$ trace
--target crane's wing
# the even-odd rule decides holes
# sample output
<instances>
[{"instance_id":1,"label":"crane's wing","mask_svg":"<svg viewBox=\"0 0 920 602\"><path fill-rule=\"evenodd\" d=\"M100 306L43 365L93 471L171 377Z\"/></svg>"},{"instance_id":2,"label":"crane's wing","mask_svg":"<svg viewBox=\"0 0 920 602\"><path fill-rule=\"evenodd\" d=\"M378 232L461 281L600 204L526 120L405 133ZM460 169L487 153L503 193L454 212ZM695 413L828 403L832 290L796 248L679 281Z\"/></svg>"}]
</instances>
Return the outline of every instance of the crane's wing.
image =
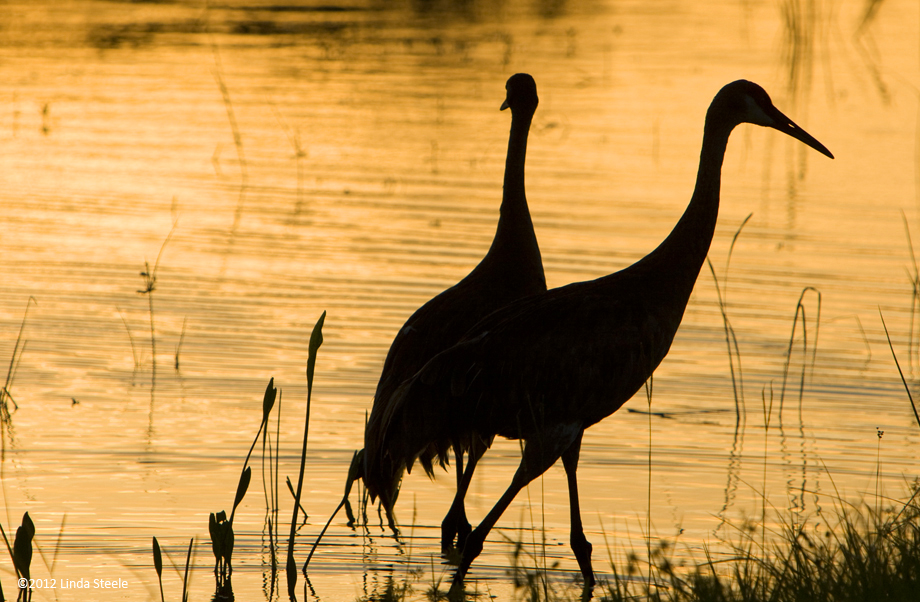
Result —
<instances>
[{"instance_id":1,"label":"crane's wing","mask_svg":"<svg viewBox=\"0 0 920 602\"><path fill-rule=\"evenodd\" d=\"M570 285L518 301L485 317L454 346L436 355L412 378L397 389L382 420L380 433L386 450L408 466L421 455L423 462L446 451L452 442L476 435L488 442L495 434L516 439L536 436L549 425L577 421L585 428L615 411L642 386L668 348L671 338L648 310L641 291L631 292L629 278L620 277Z\"/></svg>"}]
</instances>

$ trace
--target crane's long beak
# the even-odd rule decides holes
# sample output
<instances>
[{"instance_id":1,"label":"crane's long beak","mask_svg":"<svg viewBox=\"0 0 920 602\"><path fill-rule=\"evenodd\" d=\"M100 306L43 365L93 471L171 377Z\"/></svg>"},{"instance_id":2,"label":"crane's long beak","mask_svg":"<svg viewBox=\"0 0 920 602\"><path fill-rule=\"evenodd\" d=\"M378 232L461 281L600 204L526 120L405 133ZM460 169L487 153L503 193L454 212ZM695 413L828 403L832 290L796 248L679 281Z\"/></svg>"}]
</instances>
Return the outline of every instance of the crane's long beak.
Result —
<instances>
[{"instance_id":1,"label":"crane's long beak","mask_svg":"<svg viewBox=\"0 0 920 602\"><path fill-rule=\"evenodd\" d=\"M774 122L769 125L777 130L786 134L802 142L828 157L832 159L834 158L833 154L822 144L804 130L798 126L790 119L777 109L773 107L774 114L769 115Z\"/></svg>"}]
</instances>

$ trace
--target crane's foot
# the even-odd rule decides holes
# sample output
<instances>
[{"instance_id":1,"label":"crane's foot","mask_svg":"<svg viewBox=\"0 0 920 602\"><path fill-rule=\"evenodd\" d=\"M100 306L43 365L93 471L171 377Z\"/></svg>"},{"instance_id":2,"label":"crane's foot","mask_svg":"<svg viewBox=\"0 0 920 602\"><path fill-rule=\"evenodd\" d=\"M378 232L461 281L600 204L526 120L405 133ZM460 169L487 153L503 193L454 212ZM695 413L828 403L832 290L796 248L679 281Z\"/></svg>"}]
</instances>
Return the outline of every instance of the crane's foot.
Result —
<instances>
[{"instance_id":1,"label":"crane's foot","mask_svg":"<svg viewBox=\"0 0 920 602\"><path fill-rule=\"evenodd\" d=\"M592 545L585 537L583 532L573 532L571 536L570 543L583 577L585 588L592 588L596 583L591 561Z\"/></svg>"},{"instance_id":2,"label":"crane's foot","mask_svg":"<svg viewBox=\"0 0 920 602\"><path fill-rule=\"evenodd\" d=\"M472 532L472 527L468 520L463 520L457 530L457 548L464 550L469 537Z\"/></svg>"},{"instance_id":3,"label":"crane's foot","mask_svg":"<svg viewBox=\"0 0 920 602\"><path fill-rule=\"evenodd\" d=\"M586 581L584 584L581 597L581 602L589 602L593 597L593 591L594 585L593 580L590 584Z\"/></svg>"},{"instance_id":4,"label":"crane's foot","mask_svg":"<svg viewBox=\"0 0 920 602\"><path fill-rule=\"evenodd\" d=\"M459 519L455 519L453 515L449 513L442 523L441 528L441 554L450 562L450 557L463 551L466 542L469 535L472 531L472 526L464 515ZM459 561L450 563L459 565Z\"/></svg>"},{"instance_id":5,"label":"crane's foot","mask_svg":"<svg viewBox=\"0 0 920 602\"><path fill-rule=\"evenodd\" d=\"M452 551L457 550L454 546L454 540L456 533L455 527L450 519L450 514L442 521L441 530L441 555L448 559Z\"/></svg>"},{"instance_id":6,"label":"crane's foot","mask_svg":"<svg viewBox=\"0 0 920 602\"><path fill-rule=\"evenodd\" d=\"M463 550L462 558L454 575L453 580L448 595L449 600L453 601L458 600L463 600L465 595L464 580L473 561L482 552L484 541L484 535L474 530L466 540L466 544Z\"/></svg>"},{"instance_id":7,"label":"crane's foot","mask_svg":"<svg viewBox=\"0 0 920 602\"><path fill-rule=\"evenodd\" d=\"M458 579L455 577L448 592L447 598L451 602L461 602L466 600L466 593L463 578Z\"/></svg>"}]
</instances>

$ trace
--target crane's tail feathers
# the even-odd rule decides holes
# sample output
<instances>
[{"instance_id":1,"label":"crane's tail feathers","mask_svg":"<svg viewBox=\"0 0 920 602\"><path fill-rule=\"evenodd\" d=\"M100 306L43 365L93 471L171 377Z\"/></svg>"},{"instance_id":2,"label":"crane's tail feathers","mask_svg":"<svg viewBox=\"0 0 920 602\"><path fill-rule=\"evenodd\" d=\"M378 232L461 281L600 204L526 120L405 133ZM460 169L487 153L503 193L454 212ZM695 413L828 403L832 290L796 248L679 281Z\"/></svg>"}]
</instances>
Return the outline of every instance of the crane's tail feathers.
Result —
<instances>
[{"instance_id":1,"label":"crane's tail feathers","mask_svg":"<svg viewBox=\"0 0 920 602\"><path fill-rule=\"evenodd\" d=\"M456 438L462 436L466 430L468 418L453 400L454 390L462 387L460 382L468 379L467 375L453 379L453 363L449 354L443 353L434 358L415 376L401 383L390 392L378 390L378 394L388 395L387 399L376 399L365 429L364 480L372 499L380 498L386 507L392 508L397 496L403 472L410 470L417 459L427 474L433 476L435 462L446 468Z\"/></svg>"},{"instance_id":2,"label":"crane's tail feathers","mask_svg":"<svg viewBox=\"0 0 920 602\"><path fill-rule=\"evenodd\" d=\"M398 405L398 399L409 383L404 383L392 393L394 399L387 403L376 403L367 423L365 433L364 482L373 501L379 497L387 512L388 518L392 520L392 509L397 499L403 472L411 467L417 454L410 451L410 438L402 436L401 432L405 421L394 404Z\"/></svg>"}]
</instances>

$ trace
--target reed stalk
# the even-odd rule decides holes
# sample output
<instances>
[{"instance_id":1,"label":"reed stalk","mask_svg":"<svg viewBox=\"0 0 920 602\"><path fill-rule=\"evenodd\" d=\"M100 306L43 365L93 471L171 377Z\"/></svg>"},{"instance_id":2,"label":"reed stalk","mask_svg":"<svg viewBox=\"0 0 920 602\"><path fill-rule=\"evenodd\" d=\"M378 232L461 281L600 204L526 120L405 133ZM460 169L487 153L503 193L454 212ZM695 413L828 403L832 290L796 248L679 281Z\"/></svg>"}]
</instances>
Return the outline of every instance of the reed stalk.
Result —
<instances>
[{"instance_id":1,"label":"reed stalk","mask_svg":"<svg viewBox=\"0 0 920 602\"><path fill-rule=\"evenodd\" d=\"M316 354L323 341L322 329L326 314L324 310L314 327L309 342L307 368L306 372L308 390L305 422L298 481L295 494L295 498L289 537L286 564L288 591L289 595L292 600L296 599L295 593L297 577L296 564L294 558L294 545L297 522L297 516L300 505L306 460L312 393L312 387L315 370Z\"/></svg>"}]
</instances>

